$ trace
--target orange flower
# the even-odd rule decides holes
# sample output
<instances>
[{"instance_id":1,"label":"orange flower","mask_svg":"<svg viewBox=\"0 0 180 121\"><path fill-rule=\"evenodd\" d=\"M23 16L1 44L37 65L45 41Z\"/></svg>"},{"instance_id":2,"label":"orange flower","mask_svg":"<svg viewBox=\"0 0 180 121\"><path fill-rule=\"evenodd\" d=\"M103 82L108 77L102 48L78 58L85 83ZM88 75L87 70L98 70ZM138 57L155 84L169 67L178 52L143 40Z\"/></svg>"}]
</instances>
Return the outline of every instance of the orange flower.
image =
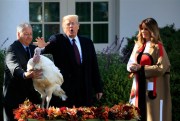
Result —
<instances>
[{"instance_id":1,"label":"orange flower","mask_svg":"<svg viewBox=\"0 0 180 121\"><path fill-rule=\"evenodd\" d=\"M108 119L119 120L123 120L138 119L140 118L139 109L133 105L120 103L110 108L108 106L96 107L81 107L77 108L75 107L71 108L63 107L58 108L56 107L50 107L47 109L43 109L38 105L32 104L29 100L25 100L24 103L19 105L19 108L18 108L13 111L15 119L16 119L19 121L26 121L28 118L35 119L42 121L49 120L63 119L69 121L84 121L88 119L94 119L96 118L103 119L106 121L108 121Z\"/></svg>"}]
</instances>

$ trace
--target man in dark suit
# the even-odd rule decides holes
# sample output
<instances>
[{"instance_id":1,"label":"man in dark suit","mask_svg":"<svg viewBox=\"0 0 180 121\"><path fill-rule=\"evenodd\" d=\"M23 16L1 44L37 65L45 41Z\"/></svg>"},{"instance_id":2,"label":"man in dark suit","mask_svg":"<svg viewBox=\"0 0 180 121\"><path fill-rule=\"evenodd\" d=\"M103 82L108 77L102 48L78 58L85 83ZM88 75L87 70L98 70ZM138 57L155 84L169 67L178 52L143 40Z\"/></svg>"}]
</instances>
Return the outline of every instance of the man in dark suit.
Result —
<instances>
[{"instance_id":1,"label":"man in dark suit","mask_svg":"<svg viewBox=\"0 0 180 121\"><path fill-rule=\"evenodd\" d=\"M68 15L63 17L62 22L62 27L65 34L61 34L59 33L51 36L47 44L44 42L43 38L38 38L37 37L35 45L36 44L40 47L45 47L42 52L44 53L48 53L52 54L54 61L55 65L59 68L64 78L64 82L61 87L66 93L68 97L66 101L61 101L59 97L53 97L51 101L50 105L57 106L66 106L70 107L75 106L77 107L82 106L92 106L94 101L96 100L100 100L103 94L102 80L101 79L98 66L96 54L92 40L77 35L79 28L78 16L76 15ZM75 44L77 50L74 50L74 45L73 41Z\"/></svg>"},{"instance_id":2,"label":"man in dark suit","mask_svg":"<svg viewBox=\"0 0 180 121\"><path fill-rule=\"evenodd\" d=\"M34 89L32 81L31 77L32 78L41 76L41 70L35 71L30 71L26 72L27 64L29 58L33 56L34 52L35 46L31 44L32 40L32 28L30 24L26 23L21 23L17 28L17 39L19 40L14 41L8 48L6 52L5 61L5 69L3 87L3 114L4 120L2 121L15 121L13 113L13 109L19 108L19 104L23 103L26 99L28 99L32 102L36 104L37 104L41 103L40 96ZM28 51L26 51L26 47L30 47Z\"/></svg>"}]
</instances>

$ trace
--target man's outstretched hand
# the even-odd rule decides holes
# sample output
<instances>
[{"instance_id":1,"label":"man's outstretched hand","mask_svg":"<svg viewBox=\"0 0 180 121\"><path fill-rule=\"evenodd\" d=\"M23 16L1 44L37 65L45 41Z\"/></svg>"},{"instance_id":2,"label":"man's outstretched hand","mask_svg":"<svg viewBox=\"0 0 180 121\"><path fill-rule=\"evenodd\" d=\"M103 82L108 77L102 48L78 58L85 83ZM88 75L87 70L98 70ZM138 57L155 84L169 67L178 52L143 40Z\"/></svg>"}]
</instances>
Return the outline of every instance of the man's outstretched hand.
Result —
<instances>
[{"instance_id":1,"label":"man's outstretched hand","mask_svg":"<svg viewBox=\"0 0 180 121\"><path fill-rule=\"evenodd\" d=\"M40 48L43 48L49 44L50 42L45 43L47 42L45 42L43 37L37 37L35 40L37 41L32 43Z\"/></svg>"}]
</instances>

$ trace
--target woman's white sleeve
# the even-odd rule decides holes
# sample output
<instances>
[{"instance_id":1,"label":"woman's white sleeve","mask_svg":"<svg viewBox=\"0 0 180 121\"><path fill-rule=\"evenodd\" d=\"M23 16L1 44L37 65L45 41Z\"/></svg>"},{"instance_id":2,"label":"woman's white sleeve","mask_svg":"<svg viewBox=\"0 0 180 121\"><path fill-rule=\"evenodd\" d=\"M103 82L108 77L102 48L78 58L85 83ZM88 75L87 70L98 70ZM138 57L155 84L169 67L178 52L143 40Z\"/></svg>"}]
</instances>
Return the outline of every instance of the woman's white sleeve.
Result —
<instances>
[{"instance_id":1,"label":"woman's white sleeve","mask_svg":"<svg viewBox=\"0 0 180 121\"><path fill-rule=\"evenodd\" d=\"M137 44L135 44L135 45L132 52L128 62L127 65L127 71L131 72L130 67L133 63L137 63L136 60L135 54L138 48Z\"/></svg>"}]
</instances>

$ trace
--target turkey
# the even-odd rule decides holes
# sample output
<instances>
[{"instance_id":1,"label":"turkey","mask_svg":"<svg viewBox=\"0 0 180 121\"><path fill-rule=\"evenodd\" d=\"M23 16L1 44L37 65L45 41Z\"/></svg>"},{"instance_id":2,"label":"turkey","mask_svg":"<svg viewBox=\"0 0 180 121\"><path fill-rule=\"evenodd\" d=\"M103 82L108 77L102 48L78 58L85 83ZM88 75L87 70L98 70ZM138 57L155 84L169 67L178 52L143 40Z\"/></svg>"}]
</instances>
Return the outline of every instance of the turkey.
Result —
<instances>
[{"instance_id":1,"label":"turkey","mask_svg":"<svg viewBox=\"0 0 180 121\"><path fill-rule=\"evenodd\" d=\"M41 96L42 100L42 108L44 108L45 102L46 100L46 108L50 107L49 106L50 101L52 97L52 93L53 94L56 96L57 96L61 97L64 102L67 98L67 97L65 93L61 87L62 83L64 82L62 74L61 75L60 71L49 58L43 55L39 55L41 54L41 49L37 47L34 51L34 55L33 58L30 59L27 64L27 71L32 70L41 69L42 71L42 77L40 78L33 78L33 83L35 90L39 92Z\"/></svg>"}]
</instances>

